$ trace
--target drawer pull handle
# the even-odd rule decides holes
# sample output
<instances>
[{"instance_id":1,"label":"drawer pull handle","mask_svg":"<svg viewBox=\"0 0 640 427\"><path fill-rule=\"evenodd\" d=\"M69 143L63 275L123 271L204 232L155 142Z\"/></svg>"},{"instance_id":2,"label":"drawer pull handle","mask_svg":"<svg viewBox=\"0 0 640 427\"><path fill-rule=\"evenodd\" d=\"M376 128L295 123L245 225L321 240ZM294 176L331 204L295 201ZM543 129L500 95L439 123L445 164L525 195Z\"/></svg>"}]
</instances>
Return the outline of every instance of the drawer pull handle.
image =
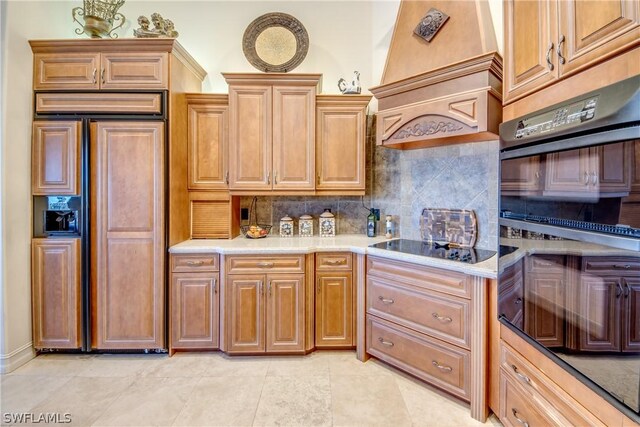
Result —
<instances>
[{"instance_id":1,"label":"drawer pull handle","mask_svg":"<svg viewBox=\"0 0 640 427\"><path fill-rule=\"evenodd\" d=\"M531 381L529 377L519 372L517 367L516 366L512 364L511 366L515 374L523 381L527 383L531 383Z\"/></svg>"},{"instance_id":2,"label":"drawer pull handle","mask_svg":"<svg viewBox=\"0 0 640 427\"><path fill-rule=\"evenodd\" d=\"M621 264L614 264L614 268L619 269L630 269L631 267L631 265L629 264L619 265Z\"/></svg>"},{"instance_id":3,"label":"drawer pull handle","mask_svg":"<svg viewBox=\"0 0 640 427\"><path fill-rule=\"evenodd\" d=\"M268 294L269 298L271 296L271 292L272 288L271 280L269 280L268 285Z\"/></svg>"},{"instance_id":4,"label":"drawer pull handle","mask_svg":"<svg viewBox=\"0 0 640 427\"><path fill-rule=\"evenodd\" d=\"M452 318L450 317L445 317L441 316L434 312L433 314L432 312L432 317L444 323L447 323L452 322Z\"/></svg>"},{"instance_id":5,"label":"drawer pull handle","mask_svg":"<svg viewBox=\"0 0 640 427\"><path fill-rule=\"evenodd\" d=\"M563 35L561 35L561 37L558 43L556 50L557 55L559 59L559 63L563 65L566 61L562 54L562 45L564 44L565 40L565 36Z\"/></svg>"},{"instance_id":6,"label":"drawer pull handle","mask_svg":"<svg viewBox=\"0 0 640 427\"><path fill-rule=\"evenodd\" d=\"M270 268L274 266L274 263L272 262L261 262L257 264L259 267L266 268Z\"/></svg>"},{"instance_id":7,"label":"drawer pull handle","mask_svg":"<svg viewBox=\"0 0 640 427\"><path fill-rule=\"evenodd\" d=\"M102 68L101 75L101 82L104 86L105 82L105 70L106 69Z\"/></svg>"},{"instance_id":8,"label":"drawer pull handle","mask_svg":"<svg viewBox=\"0 0 640 427\"><path fill-rule=\"evenodd\" d=\"M93 70L92 76L94 85L95 84L97 83L96 74L97 76L97 70L95 67Z\"/></svg>"},{"instance_id":9,"label":"drawer pull handle","mask_svg":"<svg viewBox=\"0 0 640 427\"><path fill-rule=\"evenodd\" d=\"M538 261L537 263L542 266L553 266L554 264L555 263L548 262Z\"/></svg>"},{"instance_id":10,"label":"drawer pull handle","mask_svg":"<svg viewBox=\"0 0 640 427\"><path fill-rule=\"evenodd\" d=\"M213 289L215 295L216 294L218 293L217 286L217 279L214 278L213 281L213 287L212 285Z\"/></svg>"},{"instance_id":11,"label":"drawer pull handle","mask_svg":"<svg viewBox=\"0 0 640 427\"><path fill-rule=\"evenodd\" d=\"M444 365L438 364L440 363L434 360L435 361L432 361L432 365L436 367L442 371L449 372L453 371L452 367Z\"/></svg>"},{"instance_id":12,"label":"drawer pull handle","mask_svg":"<svg viewBox=\"0 0 640 427\"><path fill-rule=\"evenodd\" d=\"M551 42L548 48L546 55L546 60L548 68L551 72L554 68L554 66L552 62L551 61L551 57L550 57L553 50L554 45L553 42Z\"/></svg>"},{"instance_id":13,"label":"drawer pull handle","mask_svg":"<svg viewBox=\"0 0 640 427\"><path fill-rule=\"evenodd\" d=\"M205 264L204 263L204 261L200 260L196 261L187 261L187 265L193 266L197 266Z\"/></svg>"},{"instance_id":14,"label":"drawer pull handle","mask_svg":"<svg viewBox=\"0 0 640 427\"><path fill-rule=\"evenodd\" d=\"M379 337L378 340L380 343L386 346L393 347L394 345L394 343L389 341L385 341L382 337Z\"/></svg>"},{"instance_id":15,"label":"drawer pull handle","mask_svg":"<svg viewBox=\"0 0 640 427\"><path fill-rule=\"evenodd\" d=\"M512 408L512 411L513 415L517 421L525 427L529 427L529 425L526 421L519 418L518 415L518 411L514 408Z\"/></svg>"},{"instance_id":16,"label":"drawer pull handle","mask_svg":"<svg viewBox=\"0 0 640 427\"><path fill-rule=\"evenodd\" d=\"M385 304L389 305L394 303L394 301L393 299L389 299L382 297L384 296L379 296L378 299L384 304Z\"/></svg>"},{"instance_id":17,"label":"drawer pull handle","mask_svg":"<svg viewBox=\"0 0 640 427\"><path fill-rule=\"evenodd\" d=\"M346 259L340 259L336 260L325 260L324 259L323 264L334 265L341 265L346 264Z\"/></svg>"}]
</instances>

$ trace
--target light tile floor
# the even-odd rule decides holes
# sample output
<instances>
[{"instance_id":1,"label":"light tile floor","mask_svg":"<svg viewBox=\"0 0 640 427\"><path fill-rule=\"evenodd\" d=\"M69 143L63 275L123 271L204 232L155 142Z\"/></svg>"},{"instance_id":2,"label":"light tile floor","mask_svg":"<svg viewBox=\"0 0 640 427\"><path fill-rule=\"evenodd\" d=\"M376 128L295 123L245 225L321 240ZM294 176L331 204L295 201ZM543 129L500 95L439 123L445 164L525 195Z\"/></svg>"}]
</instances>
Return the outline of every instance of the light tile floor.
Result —
<instances>
[{"instance_id":1,"label":"light tile floor","mask_svg":"<svg viewBox=\"0 0 640 427\"><path fill-rule=\"evenodd\" d=\"M476 426L482 424L470 418L468 406L374 359L362 364L351 351L318 351L306 356L256 357L228 357L220 353L179 353L170 358L165 355L69 355L59 354L41 355L15 371L1 377L0 410L4 426L6 413L71 414L72 426L247 426L251 425L318 426ZM486 425L501 426L492 414Z\"/></svg>"}]
</instances>

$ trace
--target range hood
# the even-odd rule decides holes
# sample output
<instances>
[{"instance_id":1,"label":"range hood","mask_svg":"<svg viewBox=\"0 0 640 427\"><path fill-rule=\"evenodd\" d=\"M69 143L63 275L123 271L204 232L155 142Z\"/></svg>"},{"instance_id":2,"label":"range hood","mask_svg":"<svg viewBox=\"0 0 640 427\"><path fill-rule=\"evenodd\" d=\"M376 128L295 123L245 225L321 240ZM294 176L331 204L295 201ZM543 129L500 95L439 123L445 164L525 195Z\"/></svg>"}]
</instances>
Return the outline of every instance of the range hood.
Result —
<instances>
[{"instance_id":1,"label":"range hood","mask_svg":"<svg viewBox=\"0 0 640 427\"><path fill-rule=\"evenodd\" d=\"M423 1L403 0L400 5L381 85L370 89L378 101L376 128L376 143L390 148L413 149L459 143L497 140L502 116L502 59L497 52L497 46L487 0L463 1ZM419 34L421 25L432 22L434 17L446 17L439 29L429 28L427 41Z\"/></svg>"}]
</instances>

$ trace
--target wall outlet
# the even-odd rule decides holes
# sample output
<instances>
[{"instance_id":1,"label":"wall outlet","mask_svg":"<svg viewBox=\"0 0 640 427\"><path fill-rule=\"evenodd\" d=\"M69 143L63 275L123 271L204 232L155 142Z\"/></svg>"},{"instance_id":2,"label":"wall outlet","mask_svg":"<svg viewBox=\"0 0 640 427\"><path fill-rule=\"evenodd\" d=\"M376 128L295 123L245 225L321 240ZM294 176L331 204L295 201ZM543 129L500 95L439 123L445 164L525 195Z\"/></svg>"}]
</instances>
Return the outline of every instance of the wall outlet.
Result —
<instances>
[{"instance_id":1,"label":"wall outlet","mask_svg":"<svg viewBox=\"0 0 640 427\"><path fill-rule=\"evenodd\" d=\"M247 208L241 208L240 210L240 214L241 220L249 220L249 209Z\"/></svg>"},{"instance_id":2,"label":"wall outlet","mask_svg":"<svg viewBox=\"0 0 640 427\"><path fill-rule=\"evenodd\" d=\"M374 208L371 209L371 210L374 215L375 215L376 221L380 221L380 209Z\"/></svg>"}]
</instances>

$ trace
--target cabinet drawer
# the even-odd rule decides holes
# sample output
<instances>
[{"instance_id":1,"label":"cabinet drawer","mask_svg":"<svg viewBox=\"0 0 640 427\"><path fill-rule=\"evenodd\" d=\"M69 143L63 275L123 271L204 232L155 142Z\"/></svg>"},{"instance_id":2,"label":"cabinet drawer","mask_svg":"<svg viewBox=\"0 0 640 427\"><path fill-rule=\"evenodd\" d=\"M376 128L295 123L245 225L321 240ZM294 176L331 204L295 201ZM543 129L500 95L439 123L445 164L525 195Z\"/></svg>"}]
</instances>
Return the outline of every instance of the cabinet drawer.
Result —
<instances>
[{"instance_id":1,"label":"cabinet drawer","mask_svg":"<svg viewBox=\"0 0 640 427\"><path fill-rule=\"evenodd\" d=\"M372 256L367 256L367 274L381 278L403 283L409 285L441 292L470 299L470 282L469 277L464 274L436 268L423 266L411 263L386 259Z\"/></svg>"},{"instance_id":2,"label":"cabinet drawer","mask_svg":"<svg viewBox=\"0 0 640 427\"><path fill-rule=\"evenodd\" d=\"M582 271L586 272L601 273L607 273L619 275L628 272L633 272L635 273L640 272L640 257L582 257Z\"/></svg>"},{"instance_id":3,"label":"cabinet drawer","mask_svg":"<svg viewBox=\"0 0 640 427\"><path fill-rule=\"evenodd\" d=\"M552 419L544 415L549 413L541 408L532 401L530 394L525 391L520 385L512 380L511 377L501 372L500 381L500 419L503 424L508 427L517 427L528 426L532 427L558 425L563 425Z\"/></svg>"},{"instance_id":4,"label":"cabinet drawer","mask_svg":"<svg viewBox=\"0 0 640 427\"><path fill-rule=\"evenodd\" d=\"M349 252L339 252L335 253L316 253L316 270L318 271L331 270L329 271L342 270L352 270L352 254Z\"/></svg>"},{"instance_id":5,"label":"cabinet drawer","mask_svg":"<svg viewBox=\"0 0 640 427\"><path fill-rule=\"evenodd\" d=\"M516 384L527 393L532 393L535 401L539 403L545 413L549 413L549 405L570 422L559 422L566 425L603 426L601 422L571 397L526 359L502 341L501 346L501 376L507 376L512 383Z\"/></svg>"},{"instance_id":6,"label":"cabinet drawer","mask_svg":"<svg viewBox=\"0 0 640 427\"><path fill-rule=\"evenodd\" d=\"M468 374L470 367L470 356L469 352L428 337L408 329L367 314L367 352L374 356L410 373L467 401L470 401L470 383Z\"/></svg>"},{"instance_id":7,"label":"cabinet drawer","mask_svg":"<svg viewBox=\"0 0 640 427\"><path fill-rule=\"evenodd\" d=\"M367 312L410 328L436 337L468 349L470 348L470 340L467 326L469 322L470 309L468 300L460 299L442 294L415 289L392 283L370 276L367 280Z\"/></svg>"},{"instance_id":8,"label":"cabinet drawer","mask_svg":"<svg viewBox=\"0 0 640 427\"><path fill-rule=\"evenodd\" d=\"M564 256L556 255L531 255L526 257L526 261L525 263L527 272L556 273L563 273L565 261L564 260Z\"/></svg>"},{"instance_id":9,"label":"cabinet drawer","mask_svg":"<svg viewBox=\"0 0 640 427\"><path fill-rule=\"evenodd\" d=\"M290 273L304 273L304 269L305 265L304 261L305 255L269 256L258 256L250 255L248 256L231 256L227 257L226 265L228 274L243 273L263 273L267 272Z\"/></svg>"},{"instance_id":10,"label":"cabinet drawer","mask_svg":"<svg viewBox=\"0 0 640 427\"><path fill-rule=\"evenodd\" d=\"M172 272L187 272L210 271L219 271L219 254L174 254L172 257Z\"/></svg>"}]
</instances>

